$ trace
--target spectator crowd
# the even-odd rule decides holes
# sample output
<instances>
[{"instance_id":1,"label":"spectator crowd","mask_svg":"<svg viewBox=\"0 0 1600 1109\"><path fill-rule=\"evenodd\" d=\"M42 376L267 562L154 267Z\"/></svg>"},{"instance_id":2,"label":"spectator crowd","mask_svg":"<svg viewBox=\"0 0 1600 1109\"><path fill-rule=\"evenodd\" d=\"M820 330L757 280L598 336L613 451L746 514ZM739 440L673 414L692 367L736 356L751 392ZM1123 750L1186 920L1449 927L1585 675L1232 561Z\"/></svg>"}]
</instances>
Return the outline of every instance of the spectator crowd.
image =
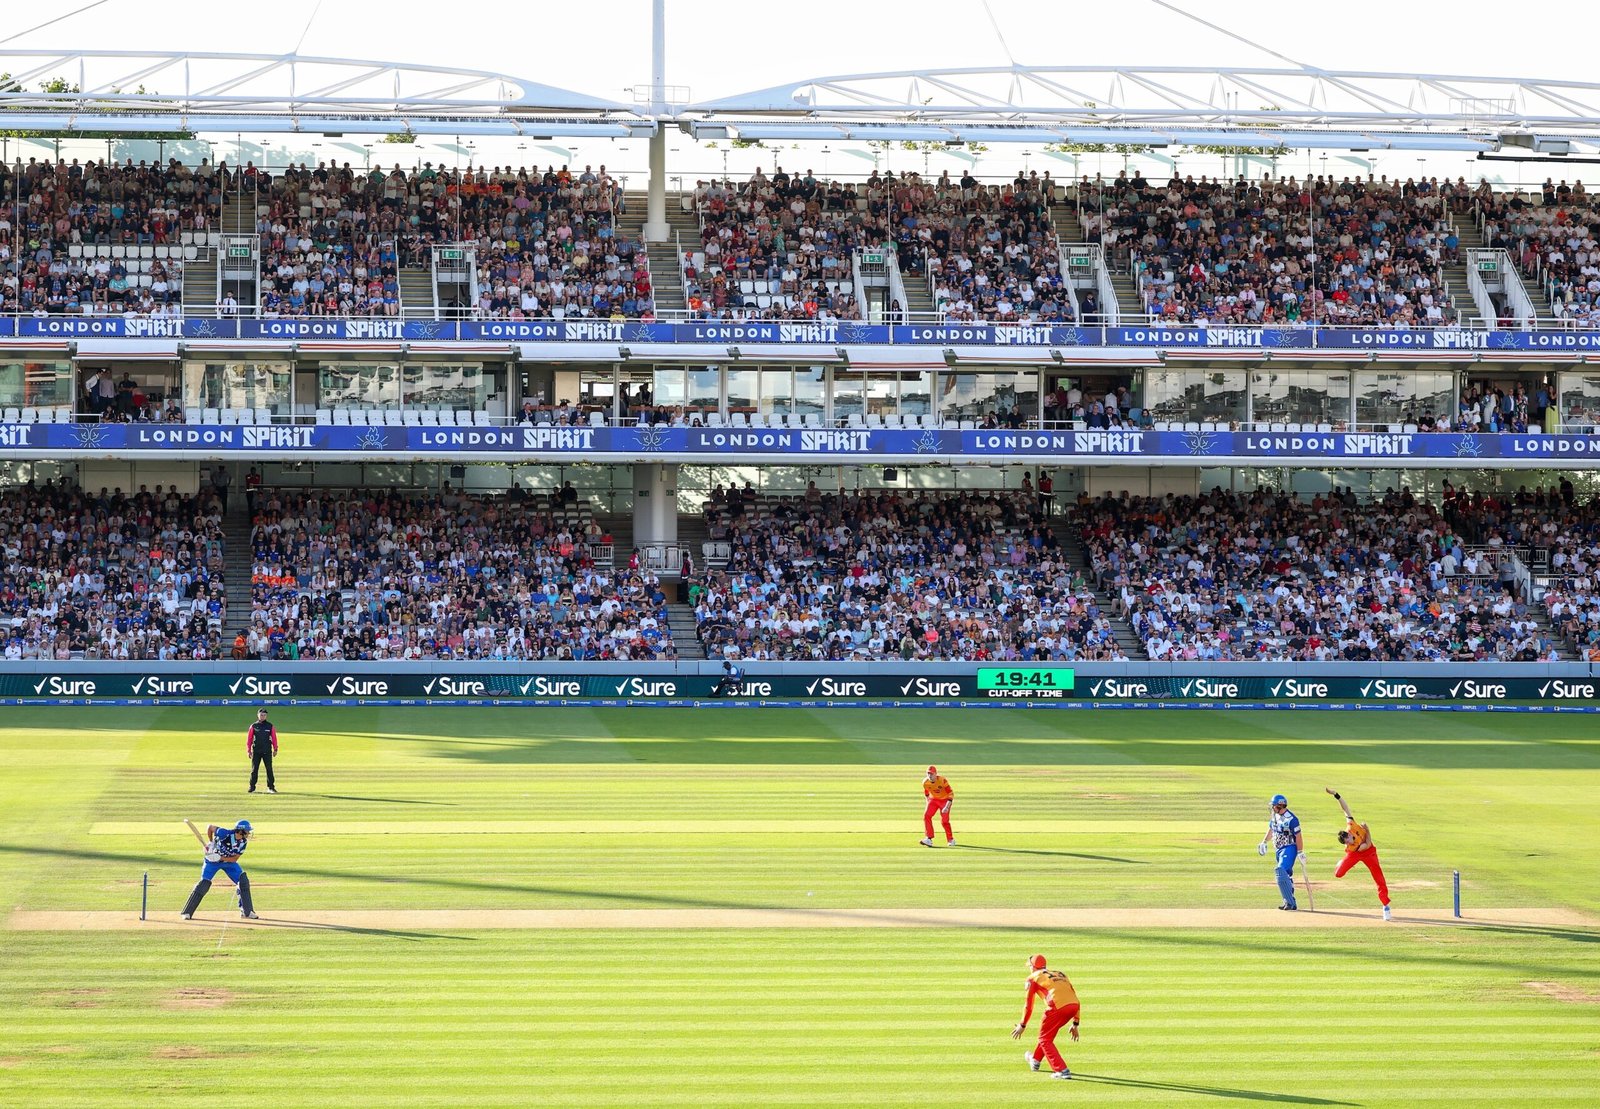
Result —
<instances>
[{"instance_id":1,"label":"spectator crowd","mask_svg":"<svg viewBox=\"0 0 1600 1109\"><path fill-rule=\"evenodd\" d=\"M470 245L477 265L477 301L438 307L491 319L652 318L655 305L642 243L620 238L614 220L623 203L620 185L604 168L534 170L505 167L390 169L352 170L348 163L342 167L320 164L313 170L303 164L276 174L247 165L242 188L260 212L256 226L262 245L262 312L269 317L342 316L395 316L401 313L400 269L404 266L431 267L433 247L453 243Z\"/></svg>"},{"instance_id":2,"label":"spectator crowd","mask_svg":"<svg viewBox=\"0 0 1600 1109\"><path fill-rule=\"evenodd\" d=\"M1115 638L1084 580L1070 567L1035 498L1018 493L824 495L813 486L802 497L762 498L747 489L715 489L705 511L712 543L729 545L727 563L694 581L691 590L700 637L709 657L733 659L867 660L1061 660L1122 658Z\"/></svg>"},{"instance_id":3,"label":"spectator crowd","mask_svg":"<svg viewBox=\"0 0 1600 1109\"><path fill-rule=\"evenodd\" d=\"M1086 233L1113 257L1128 259L1138 276L1147 315L1171 324L1288 325L1304 322L1333 326L1438 327L1454 325L1459 314L1444 290L1443 265L1459 258L1459 241L1446 216L1448 203L1467 194L1465 182L1317 177L1231 181L1175 176L1162 185L1125 172L1112 181L1085 181L1078 189Z\"/></svg>"},{"instance_id":4,"label":"spectator crowd","mask_svg":"<svg viewBox=\"0 0 1600 1109\"><path fill-rule=\"evenodd\" d=\"M272 659L669 660L675 658L661 583L654 574L601 567L594 557L608 538L568 488L551 497L471 496L446 487L440 494L351 491L266 492L257 497L252 534L252 608L250 626L234 643L234 657Z\"/></svg>"},{"instance_id":5,"label":"spectator crowd","mask_svg":"<svg viewBox=\"0 0 1600 1109\"><path fill-rule=\"evenodd\" d=\"M1564 180L1557 184L1548 179L1541 188L1537 204L1532 196L1518 192L1496 193L1485 181L1474 194L1486 243L1508 250L1521 273L1543 284L1556 317L1577 328L1600 328L1600 243L1595 236L1600 224L1600 209L1580 180L1571 185Z\"/></svg>"},{"instance_id":6,"label":"spectator crowd","mask_svg":"<svg viewBox=\"0 0 1600 1109\"><path fill-rule=\"evenodd\" d=\"M90 495L64 481L10 487L0 492L0 651L6 659L205 660L219 657L227 602L222 579L224 548L220 506L215 497L180 495L174 487L141 487L131 494L115 488Z\"/></svg>"},{"instance_id":7,"label":"spectator crowd","mask_svg":"<svg viewBox=\"0 0 1600 1109\"><path fill-rule=\"evenodd\" d=\"M1197 497L1108 497L1080 502L1075 518L1097 580L1114 596L1153 660L1537 661L1556 658L1556 646L1531 618L1511 560L1496 553L1505 540L1488 531L1478 537L1484 549L1469 545L1449 512L1418 501L1411 493L1389 493L1377 502L1361 503L1347 491L1305 499L1266 490L1243 496L1216 491Z\"/></svg>"},{"instance_id":8,"label":"spectator crowd","mask_svg":"<svg viewBox=\"0 0 1600 1109\"><path fill-rule=\"evenodd\" d=\"M204 161L192 168L174 159L167 164L45 161L18 161L9 166L0 163L0 313L39 316L181 315L184 234L214 227L223 192L219 168Z\"/></svg>"}]
</instances>

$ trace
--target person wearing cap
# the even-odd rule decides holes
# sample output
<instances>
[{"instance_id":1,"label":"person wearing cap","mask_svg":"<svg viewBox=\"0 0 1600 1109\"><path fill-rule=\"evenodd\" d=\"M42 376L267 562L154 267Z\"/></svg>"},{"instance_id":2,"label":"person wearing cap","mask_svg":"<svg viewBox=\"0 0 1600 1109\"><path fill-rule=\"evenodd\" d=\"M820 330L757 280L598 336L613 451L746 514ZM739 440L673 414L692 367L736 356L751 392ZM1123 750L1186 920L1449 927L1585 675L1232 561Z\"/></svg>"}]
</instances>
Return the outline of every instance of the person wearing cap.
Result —
<instances>
[{"instance_id":1,"label":"person wearing cap","mask_svg":"<svg viewBox=\"0 0 1600 1109\"><path fill-rule=\"evenodd\" d=\"M1026 979L1024 1012L1011 1033L1013 1039L1020 1039L1031 1017L1036 998L1043 998L1043 1014L1036 1046L1025 1053L1025 1060L1032 1071L1039 1071L1042 1061L1048 1061L1054 1078L1069 1080L1071 1073L1055 1044L1055 1038L1062 1027L1067 1025L1072 1041L1079 1041L1080 1004L1074 988L1065 974L1048 968L1045 955L1035 954L1028 961L1029 974Z\"/></svg>"},{"instance_id":2,"label":"person wearing cap","mask_svg":"<svg viewBox=\"0 0 1600 1109\"><path fill-rule=\"evenodd\" d=\"M1276 850L1275 878L1283 900L1279 908L1285 911L1296 911L1298 907L1295 896L1294 867L1296 860L1304 851L1300 822L1295 814L1289 810L1285 795L1277 794L1271 800L1271 811L1266 832L1258 848L1258 854L1266 855L1270 839Z\"/></svg>"},{"instance_id":3,"label":"person wearing cap","mask_svg":"<svg viewBox=\"0 0 1600 1109\"><path fill-rule=\"evenodd\" d=\"M278 752L279 746L275 728L268 720L268 710L263 708L258 711L256 721L247 729L247 753L251 761L251 770L248 792L256 792L259 772L264 763L266 772L267 792L276 794L273 761Z\"/></svg>"},{"instance_id":4,"label":"person wearing cap","mask_svg":"<svg viewBox=\"0 0 1600 1109\"><path fill-rule=\"evenodd\" d=\"M956 846L951 826L950 812L953 801L953 790L948 781L938 773L936 766L929 766L923 786L926 802L924 816L925 836L920 842L924 847L934 847L933 818L936 812L940 818L948 846Z\"/></svg>"},{"instance_id":5,"label":"person wearing cap","mask_svg":"<svg viewBox=\"0 0 1600 1109\"><path fill-rule=\"evenodd\" d=\"M225 873L235 884L241 917L245 919L256 919L248 876L238 862L247 847L252 828L249 820L239 820L233 827L209 825L207 829L207 842L201 879L192 890L181 912L182 919L191 919L211 886L212 880L218 871Z\"/></svg>"}]
</instances>

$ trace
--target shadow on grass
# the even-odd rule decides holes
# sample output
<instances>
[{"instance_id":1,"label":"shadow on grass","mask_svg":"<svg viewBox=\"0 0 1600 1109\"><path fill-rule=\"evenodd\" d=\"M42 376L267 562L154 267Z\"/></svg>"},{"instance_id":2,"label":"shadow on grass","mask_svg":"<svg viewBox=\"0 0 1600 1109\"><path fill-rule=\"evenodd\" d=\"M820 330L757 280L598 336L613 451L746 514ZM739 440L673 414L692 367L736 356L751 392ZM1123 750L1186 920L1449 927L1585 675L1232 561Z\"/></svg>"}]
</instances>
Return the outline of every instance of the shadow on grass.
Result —
<instances>
[{"instance_id":1,"label":"shadow on grass","mask_svg":"<svg viewBox=\"0 0 1600 1109\"><path fill-rule=\"evenodd\" d=\"M1570 963L1548 964L1473 957L1469 954L1436 955L1416 952L1398 952L1388 949L1376 950L1364 943L1369 933L1349 936L1354 945L1332 951L1328 954L1383 964L1401 963L1459 968L1466 965L1509 971L1521 975L1552 974L1570 975L1573 969ZM1097 936L1178 947L1191 946L1235 950L1258 954L1271 952L1298 957L1305 955L1305 948L1299 944L1267 940L1254 931L1238 939L1227 938L1216 931L1181 930L1175 931L1106 928L1096 930ZM1461 924L1439 923L1435 927L1466 933L1503 933L1585 944L1600 941L1600 933L1568 928L1526 925L1479 924L1464 920ZM1070 938L1073 929L1040 929ZM1411 921L1408 925L1414 926L1426 922ZM1328 913L1324 915L1361 915Z\"/></svg>"},{"instance_id":2,"label":"shadow on grass","mask_svg":"<svg viewBox=\"0 0 1600 1109\"><path fill-rule=\"evenodd\" d=\"M457 807L457 803L440 801L378 797L369 797L293 791L283 791L292 792L295 796L359 802Z\"/></svg>"},{"instance_id":3,"label":"shadow on grass","mask_svg":"<svg viewBox=\"0 0 1600 1109\"><path fill-rule=\"evenodd\" d=\"M1151 865L1145 860L1134 860L1117 857L1062 851L1038 849L1005 848L962 843L955 845L960 850L1057 857L1132 865Z\"/></svg>"},{"instance_id":4,"label":"shadow on grass","mask_svg":"<svg viewBox=\"0 0 1600 1109\"><path fill-rule=\"evenodd\" d=\"M439 940L472 941L474 937L460 935L405 931L392 929L293 920L285 918L260 918L250 923L250 928L273 928L278 929L327 931L412 940Z\"/></svg>"},{"instance_id":5,"label":"shadow on grass","mask_svg":"<svg viewBox=\"0 0 1600 1109\"><path fill-rule=\"evenodd\" d=\"M1223 1098L1300 1105L1351 1106L1357 1103L1297 1095L1192 1084L1121 1078L1109 1076L1089 1074L1073 1071L1073 1082L1081 1081L1121 1087L1200 1095Z\"/></svg>"},{"instance_id":6,"label":"shadow on grass","mask_svg":"<svg viewBox=\"0 0 1600 1109\"><path fill-rule=\"evenodd\" d=\"M571 899L580 908L585 901L620 902L625 907L655 906L677 908L755 909L771 907L760 903L692 898L656 894L547 886L493 883L461 878L443 878L401 875L380 875L307 867L272 866L269 873L276 875L319 878L400 887L411 885L504 894L530 894ZM0 853L46 858L110 862L146 867L151 863L151 857L107 852L0 844Z\"/></svg>"}]
</instances>

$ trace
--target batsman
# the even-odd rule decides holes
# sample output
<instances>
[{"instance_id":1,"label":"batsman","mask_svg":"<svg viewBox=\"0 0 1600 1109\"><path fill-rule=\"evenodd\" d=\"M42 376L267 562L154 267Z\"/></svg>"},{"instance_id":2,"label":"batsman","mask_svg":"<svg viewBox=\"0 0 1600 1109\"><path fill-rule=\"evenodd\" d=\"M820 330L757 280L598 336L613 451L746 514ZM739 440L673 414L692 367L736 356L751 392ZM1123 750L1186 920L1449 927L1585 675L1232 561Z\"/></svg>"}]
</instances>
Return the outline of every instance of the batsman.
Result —
<instances>
[{"instance_id":1,"label":"batsman","mask_svg":"<svg viewBox=\"0 0 1600 1109\"><path fill-rule=\"evenodd\" d=\"M1267 855L1269 840L1276 849L1274 877L1283 900L1279 908L1286 911L1296 911L1298 907L1295 895L1294 867L1297 857L1303 858L1304 848L1300 822L1295 814L1290 810L1285 796L1277 793L1271 800L1271 809L1266 833L1258 848L1258 854Z\"/></svg>"},{"instance_id":2,"label":"batsman","mask_svg":"<svg viewBox=\"0 0 1600 1109\"><path fill-rule=\"evenodd\" d=\"M182 919L191 920L212 884L212 880L218 871L223 872L235 883L241 917L245 919L259 919L254 909L249 877L238 861L247 848L252 826L248 820L240 820L231 827L209 825L203 837L193 821L183 821L205 848L204 862L201 879L192 890L181 912Z\"/></svg>"}]
</instances>

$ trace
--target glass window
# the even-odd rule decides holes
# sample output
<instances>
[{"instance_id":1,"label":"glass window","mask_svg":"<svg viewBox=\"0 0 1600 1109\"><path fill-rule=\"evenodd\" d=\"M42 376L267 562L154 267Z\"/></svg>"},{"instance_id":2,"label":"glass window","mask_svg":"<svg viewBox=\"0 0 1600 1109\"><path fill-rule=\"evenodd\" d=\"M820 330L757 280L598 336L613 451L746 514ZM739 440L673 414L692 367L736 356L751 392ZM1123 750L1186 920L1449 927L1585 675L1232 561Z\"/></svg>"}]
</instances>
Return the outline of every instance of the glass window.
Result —
<instances>
[{"instance_id":1,"label":"glass window","mask_svg":"<svg viewBox=\"0 0 1600 1109\"><path fill-rule=\"evenodd\" d=\"M1337 424L1349 421L1351 392L1351 375L1348 371L1298 370L1274 370L1252 373L1252 417L1255 423Z\"/></svg>"},{"instance_id":2,"label":"glass window","mask_svg":"<svg viewBox=\"0 0 1600 1109\"><path fill-rule=\"evenodd\" d=\"M825 371L822 367L796 368L793 375L793 403L790 409L791 414L812 415L824 415L826 400Z\"/></svg>"},{"instance_id":3,"label":"glass window","mask_svg":"<svg viewBox=\"0 0 1600 1109\"><path fill-rule=\"evenodd\" d=\"M488 381L481 364L425 364L407 363L404 368L404 404L414 408L482 411L487 407Z\"/></svg>"},{"instance_id":4,"label":"glass window","mask_svg":"<svg viewBox=\"0 0 1600 1109\"><path fill-rule=\"evenodd\" d=\"M1455 407L1455 376L1449 371L1417 371L1395 372L1363 371L1356 374L1356 420L1359 425L1385 425L1411 423L1429 411L1436 416L1452 417Z\"/></svg>"},{"instance_id":5,"label":"glass window","mask_svg":"<svg viewBox=\"0 0 1600 1109\"><path fill-rule=\"evenodd\" d=\"M691 369L688 374L688 399L685 403L693 408L715 410L720 408L721 370L717 367L709 367L701 369Z\"/></svg>"},{"instance_id":6,"label":"glass window","mask_svg":"<svg viewBox=\"0 0 1600 1109\"><path fill-rule=\"evenodd\" d=\"M585 407L598 407L610 412L615 396L615 375L613 367L595 368L586 367L580 371L579 404Z\"/></svg>"},{"instance_id":7,"label":"glass window","mask_svg":"<svg viewBox=\"0 0 1600 1109\"><path fill-rule=\"evenodd\" d=\"M398 365L382 363L325 363L319 369L319 408L378 408L397 407L400 402L400 374Z\"/></svg>"},{"instance_id":8,"label":"glass window","mask_svg":"<svg viewBox=\"0 0 1600 1109\"><path fill-rule=\"evenodd\" d=\"M0 406L44 408L70 406L73 402L71 362L0 362Z\"/></svg>"},{"instance_id":9,"label":"glass window","mask_svg":"<svg viewBox=\"0 0 1600 1109\"><path fill-rule=\"evenodd\" d=\"M932 412L932 373L925 371L905 371L900 373L900 413L905 414L925 414Z\"/></svg>"},{"instance_id":10,"label":"glass window","mask_svg":"<svg viewBox=\"0 0 1600 1109\"><path fill-rule=\"evenodd\" d=\"M1559 397L1558 406L1561 421L1569 427L1590 427L1600 423L1600 375L1567 372L1560 375L1558 393Z\"/></svg>"},{"instance_id":11,"label":"glass window","mask_svg":"<svg viewBox=\"0 0 1600 1109\"><path fill-rule=\"evenodd\" d=\"M955 371L942 374L941 410L947 418L981 419L993 413L998 416L1018 411L1026 418L1032 419L1038 416L1038 377L1037 373L1012 371L978 372Z\"/></svg>"},{"instance_id":12,"label":"glass window","mask_svg":"<svg viewBox=\"0 0 1600 1109\"><path fill-rule=\"evenodd\" d=\"M184 408L190 410L198 408L241 409L267 408L276 416L286 416L290 413L292 366L289 362L249 362L207 363L191 362L185 364L183 375Z\"/></svg>"},{"instance_id":13,"label":"glass window","mask_svg":"<svg viewBox=\"0 0 1600 1109\"><path fill-rule=\"evenodd\" d=\"M727 406L729 410L742 409L750 409L756 407L759 397L759 380L762 374L772 372L749 369L730 369L726 372Z\"/></svg>"},{"instance_id":14,"label":"glass window","mask_svg":"<svg viewBox=\"0 0 1600 1109\"><path fill-rule=\"evenodd\" d=\"M834 373L833 390L833 416L836 420L851 416L859 416L865 413L865 374L837 369Z\"/></svg>"},{"instance_id":15,"label":"glass window","mask_svg":"<svg viewBox=\"0 0 1600 1109\"><path fill-rule=\"evenodd\" d=\"M1236 423L1245 421L1246 375L1243 371L1167 370L1152 369L1145 372L1145 406L1155 421Z\"/></svg>"},{"instance_id":16,"label":"glass window","mask_svg":"<svg viewBox=\"0 0 1600 1109\"><path fill-rule=\"evenodd\" d=\"M685 369L676 368L659 368L654 371L653 384L653 394L650 399L636 398L635 404L652 404L662 406L680 406L686 404L688 396Z\"/></svg>"},{"instance_id":17,"label":"glass window","mask_svg":"<svg viewBox=\"0 0 1600 1109\"><path fill-rule=\"evenodd\" d=\"M866 399L867 411L872 414L887 415L898 413L899 377L893 373L871 373L866 376Z\"/></svg>"},{"instance_id":18,"label":"glass window","mask_svg":"<svg viewBox=\"0 0 1600 1109\"><path fill-rule=\"evenodd\" d=\"M793 387L793 372L787 369L763 369L761 375L760 412L765 415L785 415L791 413L794 398ZM730 377L729 392L729 403L730 409L736 406L734 385Z\"/></svg>"}]
</instances>

